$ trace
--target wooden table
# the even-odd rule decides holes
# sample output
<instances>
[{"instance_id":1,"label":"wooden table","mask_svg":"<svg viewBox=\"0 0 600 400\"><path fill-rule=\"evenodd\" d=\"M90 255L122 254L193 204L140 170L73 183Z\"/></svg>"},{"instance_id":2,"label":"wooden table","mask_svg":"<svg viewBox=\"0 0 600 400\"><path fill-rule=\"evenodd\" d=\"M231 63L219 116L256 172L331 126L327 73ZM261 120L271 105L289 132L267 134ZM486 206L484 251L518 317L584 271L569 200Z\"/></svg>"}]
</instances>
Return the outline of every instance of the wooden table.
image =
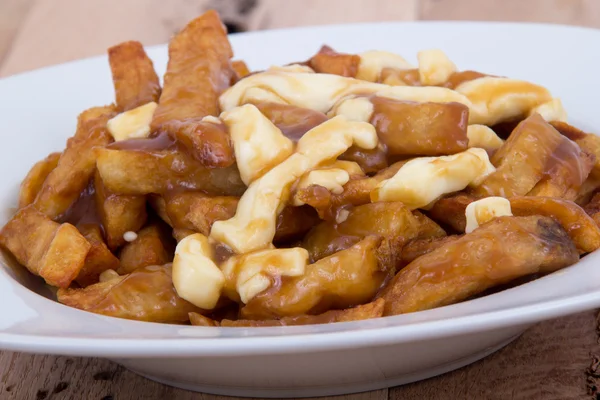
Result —
<instances>
[{"instance_id":1,"label":"wooden table","mask_svg":"<svg viewBox=\"0 0 600 400\"><path fill-rule=\"evenodd\" d=\"M218 8L232 29L247 30L329 23L432 19L497 20L548 22L600 27L600 0L293 0L195 0L0 0L0 77L52 64L103 53L107 47L124 40L137 39L148 45L163 43L189 20L209 7ZM430 399L580 399L598 399L596 384L600 371L596 371L599 353L596 311L538 324L509 346L481 361L445 375L401 387L339 397L340 400ZM0 399L113 399L118 400L141 399L197 399L214 400L228 398L184 391L148 381L104 359L62 357L0 352Z\"/></svg>"}]
</instances>

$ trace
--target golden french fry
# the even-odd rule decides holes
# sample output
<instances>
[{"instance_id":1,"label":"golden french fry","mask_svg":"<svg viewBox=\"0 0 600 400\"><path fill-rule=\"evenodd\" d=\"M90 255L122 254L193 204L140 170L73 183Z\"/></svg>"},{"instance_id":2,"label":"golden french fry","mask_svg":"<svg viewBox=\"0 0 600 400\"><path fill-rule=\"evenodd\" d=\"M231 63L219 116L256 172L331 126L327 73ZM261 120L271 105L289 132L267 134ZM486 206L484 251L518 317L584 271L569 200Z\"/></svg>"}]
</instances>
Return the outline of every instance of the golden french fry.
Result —
<instances>
[{"instance_id":1,"label":"golden french fry","mask_svg":"<svg viewBox=\"0 0 600 400\"><path fill-rule=\"evenodd\" d=\"M380 240L373 237L368 237L345 250L341 251L307 266L304 275L296 277L291 277L252 298L240 311L241 318L252 319L268 319L306 314L318 314L330 309L340 308L346 308L365 303L371 300L389 273L378 265L376 250Z\"/></svg>"},{"instance_id":2,"label":"golden french fry","mask_svg":"<svg viewBox=\"0 0 600 400\"><path fill-rule=\"evenodd\" d=\"M509 197L528 194L534 195L562 197L570 200L575 198L579 189L587 177L592 167L593 159L587 154L581 151L578 145L561 135L538 114L534 114L519 124L502 147L492 156L492 163L496 166L497 170L485 179L481 185L474 189L473 193L479 196L498 196Z\"/></svg>"},{"instance_id":3,"label":"golden french fry","mask_svg":"<svg viewBox=\"0 0 600 400\"><path fill-rule=\"evenodd\" d=\"M394 315L424 310L456 303L496 285L507 283L517 278L536 273L549 273L575 263L579 260L577 249L567 234L557 222L550 218L541 216L528 217L499 217L456 240L451 241L420 257L401 270L382 291L379 295L386 301L384 315Z\"/></svg>"},{"instance_id":4,"label":"golden french fry","mask_svg":"<svg viewBox=\"0 0 600 400\"><path fill-rule=\"evenodd\" d=\"M352 161L357 163L366 174L373 174L378 172L383 169L388 167L388 155L385 146L380 142L377 147L369 150L361 148L357 146L351 146L348 150L338 157L339 160Z\"/></svg>"},{"instance_id":5,"label":"golden french fry","mask_svg":"<svg viewBox=\"0 0 600 400\"><path fill-rule=\"evenodd\" d=\"M378 299L373 302L342 310L331 310L318 315L304 315L285 317L275 320L222 320L219 326L230 327L250 327L273 326L282 326L305 325L355 321L381 317L383 313L385 301L382 299ZM212 320L206 321L206 317L200 317L197 324L192 320L192 325L202 325Z\"/></svg>"},{"instance_id":6,"label":"golden french fry","mask_svg":"<svg viewBox=\"0 0 600 400\"><path fill-rule=\"evenodd\" d=\"M140 230L137 234L137 238L131 242L124 245L119 254L120 265L116 271L121 275L130 273L139 268L154 265L163 265L173 261L175 244L168 233L162 227L157 224L152 224Z\"/></svg>"},{"instance_id":7,"label":"golden french fry","mask_svg":"<svg viewBox=\"0 0 600 400\"><path fill-rule=\"evenodd\" d=\"M203 190L212 195L240 195L245 191L245 186L241 180L236 165L225 168L209 168L203 167L196 161L184 153L176 149L138 151L140 150L119 150L104 148L97 148L97 167L103 182L107 189L117 194L142 195L153 193L161 194L173 189Z\"/></svg>"},{"instance_id":8,"label":"golden french fry","mask_svg":"<svg viewBox=\"0 0 600 400\"><path fill-rule=\"evenodd\" d=\"M376 128L379 138L386 147L390 156L436 156L454 154L466 150L468 146L467 129L469 110L467 106L459 103L423 103L409 102L377 97L370 98L374 108L370 121Z\"/></svg>"},{"instance_id":9,"label":"golden french fry","mask_svg":"<svg viewBox=\"0 0 600 400\"><path fill-rule=\"evenodd\" d=\"M43 185L44 182L47 177L57 165L62 153L56 152L50 154L44 159L36 163L31 169L21 184L20 189L18 207L23 208L28 205L33 203Z\"/></svg>"},{"instance_id":10,"label":"golden french fry","mask_svg":"<svg viewBox=\"0 0 600 400\"><path fill-rule=\"evenodd\" d=\"M95 148L103 147L112 141L112 138L106 129L106 123L114 114L110 112L102 114L99 108L85 112L80 116L76 135L67 142L67 147L61 156L56 167L49 173L40 190L34 204L37 209L52 219L56 219L66 212L69 207L76 201L80 194L87 186L95 171L96 159ZM95 118L87 119L98 114Z\"/></svg>"},{"instance_id":11,"label":"golden french fry","mask_svg":"<svg viewBox=\"0 0 600 400\"><path fill-rule=\"evenodd\" d=\"M239 198L232 196L209 196L202 192L182 192L165 196L165 211L169 221L174 228L187 229L201 233L206 236L210 233L210 229L215 221L230 219L235 213Z\"/></svg>"},{"instance_id":12,"label":"golden french fry","mask_svg":"<svg viewBox=\"0 0 600 400\"><path fill-rule=\"evenodd\" d=\"M236 159L226 130L214 129L215 124L200 123L202 118L209 115L218 116L220 111L218 101L219 93L228 87L234 75L230 60L233 54L227 36L227 32L217 13L212 9L192 21L169 42L169 59L162 92L151 125L153 131L163 131L182 142L196 159L204 166L225 167L232 165Z\"/></svg>"},{"instance_id":13,"label":"golden french fry","mask_svg":"<svg viewBox=\"0 0 600 400\"><path fill-rule=\"evenodd\" d=\"M428 213L431 218L439 223L450 227L457 232L464 234L466 226L466 218L465 214L466 208L469 204L477 199L477 198L466 193L460 192L448 197L442 198L435 202Z\"/></svg>"},{"instance_id":14,"label":"golden french fry","mask_svg":"<svg viewBox=\"0 0 600 400\"><path fill-rule=\"evenodd\" d=\"M407 265L418 258L450 242L457 240L460 236L454 235L449 236L422 238L417 238L410 241L402 248L400 259L400 266L402 267Z\"/></svg>"},{"instance_id":15,"label":"golden french fry","mask_svg":"<svg viewBox=\"0 0 600 400\"><path fill-rule=\"evenodd\" d=\"M597 225L600 226L600 193L596 193L591 199L584 207L585 212L590 216L591 216Z\"/></svg>"},{"instance_id":16,"label":"golden french fry","mask_svg":"<svg viewBox=\"0 0 600 400\"><path fill-rule=\"evenodd\" d=\"M180 298L173 287L171 275L171 264L161 266L151 266L138 269L129 274L80 289L59 289L57 295L58 301L66 305L95 313L114 317L144 321L168 323L184 323L189 321L189 312L202 312L190 303Z\"/></svg>"},{"instance_id":17,"label":"golden french fry","mask_svg":"<svg viewBox=\"0 0 600 400\"><path fill-rule=\"evenodd\" d=\"M359 55L346 54L337 52L327 45L321 47L318 53L311 58L308 62L308 64L315 72L339 75L347 77L355 77L361 60Z\"/></svg>"},{"instance_id":18,"label":"golden french fry","mask_svg":"<svg viewBox=\"0 0 600 400\"><path fill-rule=\"evenodd\" d=\"M94 178L95 196L96 206L104 231L108 247L112 250L117 249L125 243L124 234L129 231L136 232L145 224L147 217L145 196L139 195L120 195L110 192L103 183L100 175L97 170Z\"/></svg>"},{"instance_id":19,"label":"golden french fry","mask_svg":"<svg viewBox=\"0 0 600 400\"><path fill-rule=\"evenodd\" d=\"M0 243L14 255L18 262L34 274L42 277L48 284L58 287L68 287L81 271L91 247L88 242L73 225L66 223L60 224L53 221L30 205L18 211L8 223L0 230Z\"/></svg>"},{"instance_id":20,"label":"golden french fry","mask_svg":"<svg viewBox=\"0 0 600 400\"><path fill-rule=\"evenodd\" d=\"M583 209L573 202L559 198L537 197L528 197L514 197L510 199L511 206L513 215L518 216L541 215L550 217L557 221L569 235L571 239L575 244L580 253L588 253L600 248L600 229L594 221Z\"/></svg>"},{"instance_id":21,"label":"golden french fry","mask_svg":"<svg viewBox=\"0 0 600 400\"><path fill-rule=\"evenodd\" d=\"M83 224L77 227L81 233L87 240L91 246L82 268L77 276L76 281L80 286L84 287L98 282L100 274L107 270L115 270L119 268L119 259L113 255L104 242L101 231L99 226L95 224Z\"/></svg>"},{"instance_id":22,"label":"golden french fry","mask_svg":"<svg viewBox=\"0 0 600 400\"><path fill-rule=\"evenodd\" d=\"M189 318L192 326L203 326L210 327L219 326L220 324L219 322L207 317L195 312L190 312L189 314Z\"/></svg>"},{"instance_id":23,"label":"golden french fry","mask_svg":"<svg viewBox=\"0 0 600 400\"><path fill-rule=\"evenodd\" d=\"M233 83L234 83L247 76L250 74L250 70L246 64L243 60L235 60L230 63L234 72Z\"/></svg>"},{"instance_id":24,"label":"golden french fry","mask_svg":"<svg viewBox=\"0 0 600 400\"><path fill-rule=\"evenodd\" d=\"M154 69L153 63L147 56L141 43L136 41L128 41L112 47L108 49L108 56L112 74L117 106L120 112L136 108L150 102L157 102L160 95L160 88L159 79Z\"/></svg>"}]
</instances>

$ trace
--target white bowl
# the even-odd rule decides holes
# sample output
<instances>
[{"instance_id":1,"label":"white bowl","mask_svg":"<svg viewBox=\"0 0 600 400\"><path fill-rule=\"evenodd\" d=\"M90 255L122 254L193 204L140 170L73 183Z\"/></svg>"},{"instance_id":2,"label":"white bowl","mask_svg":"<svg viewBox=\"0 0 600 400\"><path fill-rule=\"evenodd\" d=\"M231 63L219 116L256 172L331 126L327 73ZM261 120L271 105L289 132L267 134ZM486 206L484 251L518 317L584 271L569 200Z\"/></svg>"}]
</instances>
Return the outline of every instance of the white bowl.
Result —
<instances>
[{"instance_id":1,"label":"white bowl","mask_svg":"<svg viewBox=\"0 0 600 400\"><path fill-rule=\"evenodd\" d=\"M0 271L0 348L6 350L109 358L142 375L170 385L217 394L264 397L332 395L369 390L411 382L449 371L477 360L504 346L535 322L600 306L600 253L595 252L573 266L530 283L478 299L423 312L365 321L314 326L259 328L211 328L144 323L101 316L56 304L37 278L30 276L5 256ZM245 60L255 69L309 58L323 42L348 53L380 48L396 52L414 60L417 50L441 47L459 67L529 80L546 86L563 101L574 124L591 131L600 126L600 114L594 94L600 92L600 53L594 50L600 42L600 30L545 25L492 23L382 23L341 26L303 28L233 35L231 39L237 57ZM66 138L74 132L77 113L86 108L113 102L111 79L106 57L97 57L31 72L0 81L0 122L4 148L0 162L0 204L2 225L13 211L19 183L34 162L53 151L62 149ZM165 45L149 49L160 75L168 59Z\"/></svg>"}]
</instances>

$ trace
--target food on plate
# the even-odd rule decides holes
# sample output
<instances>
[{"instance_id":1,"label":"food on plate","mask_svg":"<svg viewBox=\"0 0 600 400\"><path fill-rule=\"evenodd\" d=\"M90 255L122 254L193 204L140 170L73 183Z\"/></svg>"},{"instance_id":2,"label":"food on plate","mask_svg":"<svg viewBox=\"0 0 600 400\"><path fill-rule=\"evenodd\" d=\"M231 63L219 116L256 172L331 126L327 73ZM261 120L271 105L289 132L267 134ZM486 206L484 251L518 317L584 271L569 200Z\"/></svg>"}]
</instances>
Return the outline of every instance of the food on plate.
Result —
<instances>
[{"instance_id":1,"label":"food on plate","mask_svg":"<svg viewBox=\"0 0 600 400\"><path fill-rule=\"evenodd\" d=\"M0 231L0 245L33 274L56 288L58 302L86 311L119 318L206 327L267 327L348 322L421 311L469 300L567 267L600 247L600 139L567 123L566 110L547 88L528 82L461 69L442 50L421 50L415 66L399 55L378 49L351 55L325 46L306 61L254 71L242 60L234 60L224 25L213 10L193 20L171 39L163 87L141 43L130 40L107 50L115 94L115 104L86 109L79 116L76 130L63 151L50 154L33 166L21 184L17 211Z\"/></svg>"}]
</instances>

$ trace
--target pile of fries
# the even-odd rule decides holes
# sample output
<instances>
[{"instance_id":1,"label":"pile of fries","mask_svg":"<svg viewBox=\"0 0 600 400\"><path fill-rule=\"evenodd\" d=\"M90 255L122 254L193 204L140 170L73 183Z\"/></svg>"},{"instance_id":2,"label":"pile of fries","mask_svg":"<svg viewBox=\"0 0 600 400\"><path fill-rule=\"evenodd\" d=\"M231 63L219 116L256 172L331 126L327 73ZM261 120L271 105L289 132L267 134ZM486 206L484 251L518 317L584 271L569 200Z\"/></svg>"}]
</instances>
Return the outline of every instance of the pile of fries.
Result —
<instances>
[{"instance_id":1,"label":"pile of fries","mask_svg":"<svg viewBox=\"0 0 600 400\"><path fill-rule=\"evenodd\" d=\"M419 52L417 68L396 54L380 51L343 55L326 46L308 61L251 72L242 61L234 61L226 31L217 14L211 10L188 24L169 44L169 61L162 88L151 62L139 42L125 42L108 51L116 97L115 104L85 110L78 118L77 130L62 153L53 153L33 166L21 186L18 211L0 232L0 243L18 262L56 288L59 303L108 316L155 322L230 327L312 324L348 321L408 313L452 304L530 280L573 264L600 246L600 138L568 125L562 103L545 88L531 83L472 71L460 71L439 49Z\"/></svg>"}]
</instances>

